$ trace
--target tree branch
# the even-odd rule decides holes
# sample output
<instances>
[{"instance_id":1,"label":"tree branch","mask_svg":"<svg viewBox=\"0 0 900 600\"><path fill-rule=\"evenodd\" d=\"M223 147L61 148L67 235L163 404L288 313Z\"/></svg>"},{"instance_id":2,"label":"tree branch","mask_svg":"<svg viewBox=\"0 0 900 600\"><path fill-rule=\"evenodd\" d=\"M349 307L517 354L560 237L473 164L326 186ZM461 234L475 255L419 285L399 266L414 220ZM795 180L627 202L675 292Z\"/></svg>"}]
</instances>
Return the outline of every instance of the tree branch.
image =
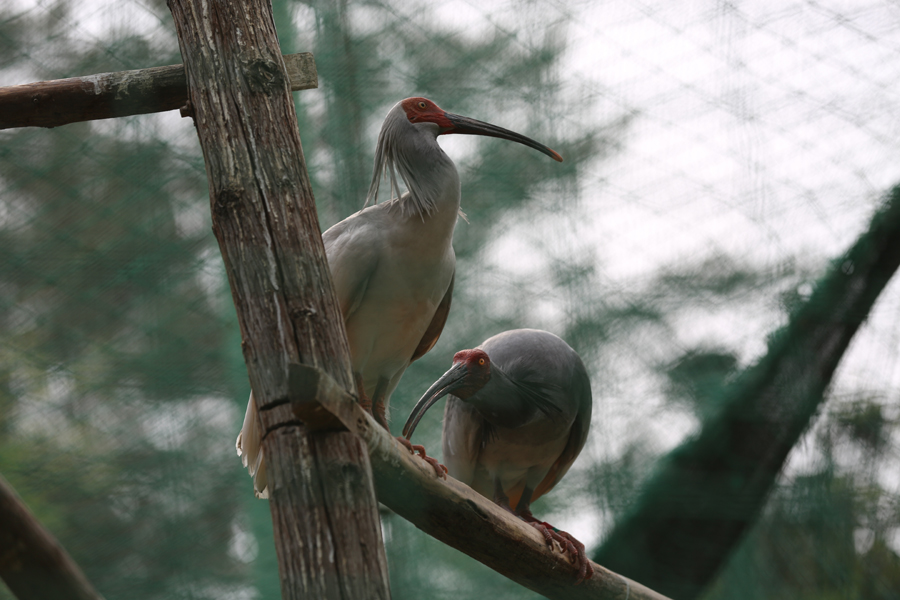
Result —
<instances>
[{"instance_id":1,"label":"tree branch","mask_svg":"<svg viewBox=\"0 0 900 600\"><path fill-rule=\"evenodd\" d=\"M0 475L0 577L19 600L45 600L49 598L64 600L102 600L102 596L95 590L77 565L50 532L43 527L4 478Z\"/></svg>"},{"instance_id":2,"label":"tree branch","mask_svg":"<svg viewBox=\"0 0 900 600\"><path fill-rule=\"evenodd\" d=\"M188 100L187 83L183 64L93 75L4 87L0 88L0 129L33 126L50 128L77 122L175 110L185 106ZM311 52L283 56L292 91L316 88L318 84L315 64Z\"/></svg>"},{"instance_id":3,"label":"tree branch","mask_svg":"<svg viewBox=\"0 0 900 600\"><path fill-rule=\"evenodd\" d=\"M618 524L594 558L675 598L695 598L710 583L761 510L789 454L811 422L823 401L833 374L850 341L900 263L900 187L895 187L871 222L870 227L844 256L835 261L808 301L793 313L788 324L771 338L768 354L734 381L724 392L723 410L706 421L698 435L669 454L643 490L631 512Z\"/></svg>"},{"instance_id":4,"label":"tree branch","mask_svg":"<svg viewBox=\"0 0 900 600\"><path fill-rule=\"evenodd\" d=\"M433 537L463 552L516 582L551 599L574 600L666 600L663 596L637 583L595 564L593 578L575 586L577 568L559 551L550 551L540 533L464 484L450 477L445 480L436 477L432 467L410 453L381 427L359 405L354 398L338 385L328 374L307 365L292 364L289 368L289 395L295 416L313 430L324 431L348 429L366 443L380 501Z\"/></svg>"}]
</instances>

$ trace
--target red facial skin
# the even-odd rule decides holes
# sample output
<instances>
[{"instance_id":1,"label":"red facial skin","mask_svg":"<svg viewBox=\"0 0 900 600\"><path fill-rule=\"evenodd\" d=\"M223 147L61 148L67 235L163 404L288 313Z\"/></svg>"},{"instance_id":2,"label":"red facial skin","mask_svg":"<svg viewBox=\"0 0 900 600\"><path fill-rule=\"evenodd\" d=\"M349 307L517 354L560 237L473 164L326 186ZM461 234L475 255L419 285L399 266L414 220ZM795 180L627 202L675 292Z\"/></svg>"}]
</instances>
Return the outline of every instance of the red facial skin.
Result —
<instances>
[{"instance_id":1,"label":"red facial skin","mask_svg":"<svg viewBox=\"0 0 900 600\"><path fill-rule=\"evenodd\" d=\"M445 111L439 107L433 102L425 98L418 97L404 99L401 104L408 118L411 123L429 122L437 124L441 129L441 133L449 132L454 126L452 122L447 117Z\"/></svg>"},{"instance_id":2,"label":"red facial skin","mask_svg":"<svg viewBox=\"0 0 900 600\"><path fill-rule=\"evenodd\" d=\"M462 380L458 386L453 389L452 394L461 399L467 399L473 395L478 391L490 380L491 374L491 365L489 356L482 350L477 349L463 350L458 352L454 355L453 364L464 363L467 368L467 372L466 377Z\"/></svg>"}]
</instances>

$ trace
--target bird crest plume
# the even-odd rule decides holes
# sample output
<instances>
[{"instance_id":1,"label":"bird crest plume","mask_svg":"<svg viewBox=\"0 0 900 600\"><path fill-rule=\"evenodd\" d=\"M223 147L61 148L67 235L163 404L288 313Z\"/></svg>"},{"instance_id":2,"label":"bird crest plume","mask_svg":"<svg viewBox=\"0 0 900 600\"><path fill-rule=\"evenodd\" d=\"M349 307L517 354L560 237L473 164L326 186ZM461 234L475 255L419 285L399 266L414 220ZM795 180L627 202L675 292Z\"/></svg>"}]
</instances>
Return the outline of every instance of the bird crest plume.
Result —
<instances>
[{"instance_id":1,"label":"bird crest plume","mask_svg":"<svg viewBox=\"0 0 900 600\"><path fill-rule=\"evenodd\" d=\"M444 190L439 177L423 177L416 177L416 171L421 172L423 158L431 169L442 168L453 172L452 178L458 181L454 164L430 135L417 131L410 123L399 102L388 114L379 134L376 147L373 176L364 206L377 203L378 192L383 177L390 181L390 203L398 205L404 215L424 218L436 212L439 199ZM408 191L402 195L398 181L398 173ZM465 213L458 209L459 216L468 223Z\"/></svg>"},{"instance_id":2,"label":"bird crest plume","mask_svg":"<svg viewBox=\"0 0 900 600\"><path fill-rule=\"evenodd\" d=\"M379 134L376 148L374 170L365 205L377 204L377 197L382 177L389 179L391 202L398 202L404 214L418 215L424 217L432 214L436 209L436 205L438 190L429 188L427 184L414 176L414 167L409 158L408 153L403 151L404 138L403 134L406 127L411 127L402 111L391 110ZM401 196L397 173L409 192Z\"/></svg>"}]
</instances>

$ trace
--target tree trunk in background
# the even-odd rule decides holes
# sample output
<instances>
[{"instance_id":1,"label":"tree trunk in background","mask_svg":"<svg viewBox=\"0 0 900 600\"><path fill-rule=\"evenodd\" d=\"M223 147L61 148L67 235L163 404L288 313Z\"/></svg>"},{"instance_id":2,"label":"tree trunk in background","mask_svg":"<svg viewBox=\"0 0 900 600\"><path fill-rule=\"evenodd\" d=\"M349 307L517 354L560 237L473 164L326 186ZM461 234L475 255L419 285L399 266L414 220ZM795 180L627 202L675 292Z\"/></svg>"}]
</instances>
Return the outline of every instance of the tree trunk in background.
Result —
<instances>
[{"instance_id":1,"label":"tree trunk in background","mask_svg":"<svg viewBox=\"0 0 900 600\"><path fill-rule=\"evenodd\" d=\"M331 218L336 222L361 209L365 201L369 185L370 166L366 159L369 153L363 146L364 120L360 109L365 105L359 83L361 65L355 40L350 34L347 0L326 0L314 3L319 33L316 55L324 71L329 74L329 85L324 89L327 106L324 140L330 151L336 177L333 188L336 193L332 200L331 207L335 212Z\"/></svg>"},{"instance_id":2,"label":"tree trunk in background","mask_svg":"<svg viewBox=\"0 0 900 600\"><path fill-rule=\"evenodd\" d=\"M288 393L288 363L306 363L328 372L348 391L353 387L342 317L334 295L299 138L297 122L268 2L170 0L187 74L190 102L206 163L214 230L223 256L242 333L242 345L265 436L263 446L268 466L271 505L284 598L389 598L388 577L370 468L362 443L348 432L310 434L291 414ZM356 485L339 499L331 496L327 483L336 471L354 474Z\"/></svg>"},{"instance_id":3,"label":"tree trunk in background","mask_svg":"<svg viewBox=\"0 0 900 600\"><path fill-rule=\"evenodd\" d=\"M19 600L43 600L51 598L59 600L103 600L101 595L94 589L81 570L50 532L42 526L2 476L0 476L0 577Z\"/></svg>"},{"instance_id":4,"label":"tree trunk in background","mask_svg":"<svg viewBox=\"0 0 900 600\"><path fill-rule=\"evenodd\" d=\"M669 454L648 484L631 511L614 529L593 560L666 595L683 600L698 597L711 582L759 514L792 448L809 426L824 399L833 374L850 341L900 263L900 187L894 187L882 209L874 216L869 229L843 257L834 262L830 272L820 281L812 297L792 315L789 324L772 338L768 354L729 386L723 410L706 422L698 435Z\"/></svg>"}]
</instances>

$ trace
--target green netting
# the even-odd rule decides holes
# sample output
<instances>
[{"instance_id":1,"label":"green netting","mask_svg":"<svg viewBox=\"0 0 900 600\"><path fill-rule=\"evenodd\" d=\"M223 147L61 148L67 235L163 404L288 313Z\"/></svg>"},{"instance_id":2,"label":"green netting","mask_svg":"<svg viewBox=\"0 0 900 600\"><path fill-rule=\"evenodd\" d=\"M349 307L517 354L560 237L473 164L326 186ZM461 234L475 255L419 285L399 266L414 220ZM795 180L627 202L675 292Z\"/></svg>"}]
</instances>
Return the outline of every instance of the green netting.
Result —
<instances>
[{"instance_id":1,"label":"green netting","mask_svg":"<svg viewBox=\"0 0 900 600\"><path fill-rule=\"evenodd\" d=\"M303 142L323 229L360 208L369 184L376 133L389 106L407 95L427 95L444 108L522 132L560 151L565 163L496 139L446 136L441 142L460 168L466 222L459 222L454 243L459 259L453 305L445 332L433 350L408 370L391 402L395 434L419 395L448 367L453 353L510 327L539 327L558 333L582 354L591 373L595 403L592 435L581 457L557 489L534 504L535 514L585 541L593 555L616 554L614 528L634 513L669 452L698 433L704 420L719 414L740 374L766 353L768 337L814 294L816 283L865 230L888 190L900 180L896 108L900 102L900 10L889 0L675 3L649 0L606 2L279 2L273 3L284 52L314 51L321 87L295 94ZM175 112L61 127L0 131L0 471L61 541L106 598L277 598L279 592L268 505L256 499L232 447L249 390L233 306L210 225L205 173L193 125ZM900 320L897 283L889 283L840 364L817 414L798 441L754 521L700 595L705 598L900 598L900 502L898 406ZM165 2L12 1L0 6L0 85L179 63L178 44ZM529 598L533 595L386 511L382 518L394 598ZM439 456L440 409L422 420L415 437ZM690 557L698 541L683 534L670 545Z\"/></svg>"}]
</instances>

